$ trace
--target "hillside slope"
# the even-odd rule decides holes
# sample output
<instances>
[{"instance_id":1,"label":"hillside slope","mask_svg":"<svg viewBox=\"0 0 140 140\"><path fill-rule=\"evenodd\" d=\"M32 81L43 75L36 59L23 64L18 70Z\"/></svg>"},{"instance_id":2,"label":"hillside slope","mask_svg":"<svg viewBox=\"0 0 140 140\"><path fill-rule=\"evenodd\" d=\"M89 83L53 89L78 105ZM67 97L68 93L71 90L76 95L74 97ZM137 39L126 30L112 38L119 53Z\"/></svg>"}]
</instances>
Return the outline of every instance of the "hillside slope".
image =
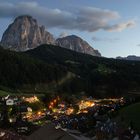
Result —
<instances>
[{"instance_id":1,"label":"hillside slope","mask_svg":"<svg viewBox=\"0 0 140 140\"><path fill-rule=\"evenodd\" d=\"M125 107L119 111L119 117L120 121L123 116L123 122L122 123L128 127L130 125L130 121L132 123L134 128L138 130L139 133L140 131L140 118L139 120L140 116L140 102L133 104L126 107Z\"/></svg>"},{"instance_id":2,"label":"hillside slope","mask_svg":"<svg viewBox=\"0 0 140 140\"><path fill-rule=\"evenodd\" d=\"M98 96L104 96L109 95L113 96L117 95L126 94L130 91L139 91L140 79L140 63L135 61L131 62L132 61L126 61L113 59L101 58L79 53L58 47L54 46L49 46L43 45L33 50L26 52L29 56L33 57L45 62L52 64L58 64L63 66L67 68L67 70L73 73L78 76L81 85L79 85L81 90L81 91ZM74 85L77 85L76 80L71 83L73 86L70 88L73 89L73 87L77 89Z\"/></svg>"},{"instance_id":3,"label":"hillside slope","mask_svg":"<svg viewBox=\"0 0 140 140\"><path fill-rule=\"evenodd\" d=\"M38 86L38 85L42 85L42 84L46 86L52 82L56 83L58 79L60 79L67 74L67 72L64 68L60 66L50 65L43 62L39 60L35 59L34 59L23 54L10 51L0 48L0 87L1 89L5 89L6 88L15 90L27 88L27 92L30 88L34 91Z\"/></svg>"},{"instance_id":4,"label":"hillside slope","mask_svg":"<svg viewBox=\"0 0 140 140\"><path fill-rule=\"evenodd\" d=\"M23 53L19 53L6 50L0 49L0 87L1 89L5 88L17 90L36 92L50 92L66 94L79 94L83 93L94 96L98 97L115 96L120 96L124 94L127 94L132 91L139 92L140 90L140 62L134 61L127 61L112 59L102 58L75 52L70 50L55 46L51 45L43 45Z\"/></svg>"}]
</instances>

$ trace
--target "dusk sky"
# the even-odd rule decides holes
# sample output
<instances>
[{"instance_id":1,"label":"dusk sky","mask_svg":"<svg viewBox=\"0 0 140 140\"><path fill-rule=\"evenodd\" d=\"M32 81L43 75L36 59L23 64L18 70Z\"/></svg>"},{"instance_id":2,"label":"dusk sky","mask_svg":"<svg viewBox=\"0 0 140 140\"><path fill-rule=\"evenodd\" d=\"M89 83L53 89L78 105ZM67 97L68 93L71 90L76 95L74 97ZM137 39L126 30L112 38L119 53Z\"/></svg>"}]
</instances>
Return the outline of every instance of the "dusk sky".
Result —
<instances>
[{"instance_id":1,"label":"dusk sky","mask_svg":"<svg viewBox=\"0 0 140 140\"><path fill-rule=\"evenodd\" d=\"M14 18L20 15L30 15L38 20L40 25L45 25L46 29L50 32L56 37L64 36L74 34L79 36L88 42L93 48L97 49L101 52L102 56L109 57L124 56L131 55L135 55L140 56L140 0L31 0L33 1L27 0L0 0L0 39L3 33L6 29L9 24L12 23Z\"/></svg>"}]
</instances>

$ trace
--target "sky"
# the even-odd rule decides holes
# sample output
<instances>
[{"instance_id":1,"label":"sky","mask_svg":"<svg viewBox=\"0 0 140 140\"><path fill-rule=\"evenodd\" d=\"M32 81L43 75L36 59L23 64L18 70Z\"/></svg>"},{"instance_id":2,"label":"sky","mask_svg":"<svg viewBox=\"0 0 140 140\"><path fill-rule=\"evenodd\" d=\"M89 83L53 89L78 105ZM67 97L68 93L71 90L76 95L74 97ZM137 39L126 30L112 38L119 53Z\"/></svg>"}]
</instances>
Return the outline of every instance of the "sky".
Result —
<instances>
[{"instance_id":1,"label":"sky","mask_svg":"<svg viewBox=\"0 0 140 140\"><path fill-rule=\"evenodd\" d=\"M37 19L39 24L45 26L47 31L51 32L54 36L56 38L74 34L82 38L88 42L91 46L101 52L102 56L107 57L112 57L121 56L125 57L129 55L135 55L140 56L140 10L139 6L140 4L140 0L30 0L5 0L0 0L0 39L4 31L5 31L9 24L13 22L14 18L20 15L30 15L34 18Z\"/></svg>"}]
</instances>

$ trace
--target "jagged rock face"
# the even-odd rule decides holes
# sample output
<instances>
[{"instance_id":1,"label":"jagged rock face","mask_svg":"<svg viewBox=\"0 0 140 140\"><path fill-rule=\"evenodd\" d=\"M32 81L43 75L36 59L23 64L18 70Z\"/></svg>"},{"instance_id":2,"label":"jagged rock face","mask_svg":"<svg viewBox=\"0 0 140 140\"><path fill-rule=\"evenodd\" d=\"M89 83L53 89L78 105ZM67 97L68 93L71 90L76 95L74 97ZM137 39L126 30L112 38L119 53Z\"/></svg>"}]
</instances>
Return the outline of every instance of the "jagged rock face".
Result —
<instances>
[{"instance_id":1,"label":"jagged rock face","mask_svg":"<svg viewBox=\"0 0 140 140\"><path fill-rule=\"evenodd\" d=\"M2 37L1 44L2 45L6 48L17 51L24 51L35 48L36 47L39 45L44 44L54 44L54 42L55 42L53 37L49 32L45 31L45 27L43 26L40 27L35 19L34 19L30 16L20 16L15 19L15 20L7 29L4 33Z\"/></svg>"},{"instance_id":2,"label":"jagged rock face","mask_svg":"<svg viewBox=\"0 0 140 140\"><path fill-rule=\"evenodd\" d=\"M35 19L34 19L30 16L24 15L26 16L20 16L16 18L12 24L10 24L6 31L4 33L0 44L6 49L8 49L16 51L24 51L35 48L40 45L43 44L55 44L61 47L73 50L74 51L75 51L88 54L95 56L101 56L101 55L98 51L98 50L93 49L88 43L80 38L80 37L73 35L62 38L59 38L55 41L53 37L50 33L46 31L44 26L42 26L40 27Z\"/></svg>"},{"instance_id":3,"label":"jagged rock face","mask_svg":"<svg viewBox=\"0 0 140 140\"><path fill-rule=\"evenodd\" d=\"M77 52L79 52L89 54L95 56L101 56L101 54L97 51L99 50L96 50L93 48L85 41L79 37L74 35L70 35L72 36L67 36L62 38L58 38L55 42L55 44L61 47L73 50Z\"/></svg>"}]
</instances>

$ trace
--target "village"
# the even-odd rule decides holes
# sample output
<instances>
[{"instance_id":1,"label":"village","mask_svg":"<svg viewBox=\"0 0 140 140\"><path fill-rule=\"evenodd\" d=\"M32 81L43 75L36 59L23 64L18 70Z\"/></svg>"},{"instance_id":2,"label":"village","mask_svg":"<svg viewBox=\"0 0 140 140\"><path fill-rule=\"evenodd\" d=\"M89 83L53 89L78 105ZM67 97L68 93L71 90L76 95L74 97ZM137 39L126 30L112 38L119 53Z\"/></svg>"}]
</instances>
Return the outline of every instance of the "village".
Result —
<instances>
[{"instance_id":1,"label":"village","mask_svg":"<svg viewBox=\"0 0 140 140\"><path fill-rule=\"evenodd\" d=\"M34 95L32 96L14 96L8 95L0 98L0 139L7 137L8 140L16 135L18 140L18 137L24 139L29 137L45 125L49 125L52 124L56 130L60 129L64 131L73 135L79 135L79 132L83 136L87 138L98 140L118 138L122 140L125 140L125 136L131 140L138 140L139 138L138 132L134 130L132 121L127 128L122 128L115 118L116 118L118 111L125 106L136 102L136 99L134 98L125 99L124 97L117 98L101 99L95 99L92 97L83 97L80 99L74 99L70 101L58 96L49 99L49 100L43 97L38 97ZM121 121L123 121L123 116L121 116Z\"/></svg>"}]
</instances>

